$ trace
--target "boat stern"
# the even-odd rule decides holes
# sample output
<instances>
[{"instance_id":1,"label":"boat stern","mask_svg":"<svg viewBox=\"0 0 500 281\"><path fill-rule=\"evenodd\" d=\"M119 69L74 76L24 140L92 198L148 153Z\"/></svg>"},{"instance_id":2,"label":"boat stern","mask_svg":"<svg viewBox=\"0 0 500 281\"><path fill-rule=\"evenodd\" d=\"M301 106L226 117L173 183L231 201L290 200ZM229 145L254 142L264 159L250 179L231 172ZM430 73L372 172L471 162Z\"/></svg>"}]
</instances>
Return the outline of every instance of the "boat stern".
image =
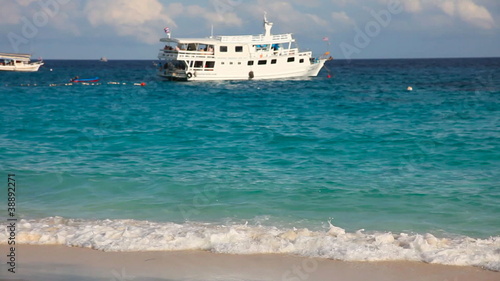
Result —
<instances>
[{"instance_id":1,"label":"boat stern","mask_svg":"<svg viewBox=\"0 0 500 281\"><path fill-rule=\"evenodd\" d=\"M170 69L166 69L160 68L157 73L158 75L159 76L166 79L176 81L188 81L190 77L188 77L188 75L185 70Z\"/></svg>"}]
</instances>

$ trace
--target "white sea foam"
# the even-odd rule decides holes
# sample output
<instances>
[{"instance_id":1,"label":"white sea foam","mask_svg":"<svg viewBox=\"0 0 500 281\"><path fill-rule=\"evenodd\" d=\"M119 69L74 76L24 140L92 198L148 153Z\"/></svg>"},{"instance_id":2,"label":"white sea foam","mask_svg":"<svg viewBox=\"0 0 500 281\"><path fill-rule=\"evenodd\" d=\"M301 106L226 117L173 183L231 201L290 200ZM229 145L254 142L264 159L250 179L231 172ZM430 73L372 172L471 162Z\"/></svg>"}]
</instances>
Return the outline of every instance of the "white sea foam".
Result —
<instances>
[{"instance_id":1,"label":"white sea foam","mask_svg":"<svg viewBox=\"0 0 500 281\"><path fill-rule=\"evenodd\" d=\"M429 263L480 267L500 272L500 237L492 237L488 239L476 239L468 237L438 238L430 234L422 234L365 233L361 230L354 233L350 233L339 227L331 225L328 231L311 231L307 229L281 229L274 227L242 225L221 225L194 223L177 224L130 220L80 220L52 217L38 220L21 220L17 226L16 242L21 244L46 245L50 244L89 248L106 251L160 251L183 250L203 250L221 253L240 254L279 253L292 254L308 257L318 257L349 261L381 261L394 260L421 261ZM6 224L0 225L3 230L0 234L0 243L6 243L9 236Z\"/></svg>"}]
</instances>

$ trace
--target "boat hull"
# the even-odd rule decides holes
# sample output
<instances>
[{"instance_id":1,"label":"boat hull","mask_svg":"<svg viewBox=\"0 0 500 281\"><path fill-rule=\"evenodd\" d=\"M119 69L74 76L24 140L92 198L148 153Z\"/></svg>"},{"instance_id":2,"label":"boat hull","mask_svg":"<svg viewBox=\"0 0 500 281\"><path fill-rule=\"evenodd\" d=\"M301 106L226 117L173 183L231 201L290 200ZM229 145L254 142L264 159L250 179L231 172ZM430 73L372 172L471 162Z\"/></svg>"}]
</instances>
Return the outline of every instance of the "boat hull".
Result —
<instances>
[{"instance_id":1,"label":"boat hull","mask_svg":"<svg viewBox=\"0 0 500 281\"><path fill-rule=\"evenodd\" d=\"M101 80L98 78L94 78L92 79L78 79L70 81L73 83L89 83L98 82Z\"/></svg>"},{"instance_id":2,"label":"boat hull","mask_svg":"<svg viewBox=\"0 0 500 281\"><path fill-rule=\"evenodd\" d=\"M281 79L308 77L316 77L326 61L322 59L315 62L292 67L277 67L273 69L268 68L250 67L239 65L239 67L226 67L216 68L213 70L177 70L159 69L157 73L160 77L170 80L179 81L209 81L232 80L258 80ZM235 66L238 65L238 63L231 64Z\"/></svg>"},{"instance_id":3,"label":"boat hull","mask_svg":"<svg viewBox=\"0 0 500 281\"><path fill-rule=\"evenodd\" d=\"M39 69L44 63L40 63L35 63L19 65L0 65L0 71L22 72L37 72Z\"/></svg>"}]
</instances>

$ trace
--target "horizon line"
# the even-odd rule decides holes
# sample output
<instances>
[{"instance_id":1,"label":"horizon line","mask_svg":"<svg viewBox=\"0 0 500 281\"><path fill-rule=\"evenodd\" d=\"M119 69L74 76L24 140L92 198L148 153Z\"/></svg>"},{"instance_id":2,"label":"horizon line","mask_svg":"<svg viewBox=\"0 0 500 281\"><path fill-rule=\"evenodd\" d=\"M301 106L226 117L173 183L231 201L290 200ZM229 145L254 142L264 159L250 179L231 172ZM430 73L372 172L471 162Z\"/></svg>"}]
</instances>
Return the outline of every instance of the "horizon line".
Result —
<instances>
[{"instance_id":1,"label":"horizon line","mask_svg":"<svg viewBox=\"0 0 500 281\"><path fill-rule=\"evenodd\" d=\"M500 56L496 57L486 56L482 57L481 55L477 57L426 57L404 58L351 58L353 59L339 58L340 59L334 58L333 60L338 61L342 61L363 60L410 60L441 59L496 59L500 58ZM78 59L56 58L49 58L47 59L43 59L44 61L49 60L62 60L75 61L79 60L84 61L100 61L100 58L90 59ZM108 61L147 61L151 60L155 61L159 59L156 58L146 59L127 59L123 58L115 59L109 59L108 57Z\"/></svg>"}]
</instances>

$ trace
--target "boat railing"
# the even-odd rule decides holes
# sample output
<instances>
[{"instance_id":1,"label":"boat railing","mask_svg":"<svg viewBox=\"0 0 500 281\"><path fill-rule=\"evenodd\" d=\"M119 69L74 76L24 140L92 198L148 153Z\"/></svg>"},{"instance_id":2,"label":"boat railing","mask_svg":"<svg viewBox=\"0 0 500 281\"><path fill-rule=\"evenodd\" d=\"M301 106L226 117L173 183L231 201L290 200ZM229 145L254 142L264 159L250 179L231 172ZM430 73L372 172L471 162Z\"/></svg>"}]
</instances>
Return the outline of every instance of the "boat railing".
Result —
<instances>
[{"instance_id":1,"label":"boat railing","mask_svg":"<svg viewBox=\"0 0 500 281\"><path fill-rule=\"evenodd\" d=\"M274 35L272 36L273 40L290 40L292 39L292 35L290 34L282 34L278 35Z\"/></svg>"},{"instance_id":2,"label":"boat railing","mask_svg":"<svg viewBox=\"0 0 500 281\"><path fill-rule=\"evenodd\" d=\"M235 36L223 36L217 37L217 39L224 43L237 42L260 42L265 41L270 39L270 41L288 41L292 40L292 34L286 34L272 35L271 38L265 36L261 34L262 35L258 35L252 36L253 35Z\"/></svg>"},{"instance_id":3,"label":"boat railing","mask_svg":"<svg viewBox=\"0 0 500 281\"><path fill-rule=\"evenodd\" d=\"M202 51L171 50L160 49L159 58L168 59L215 59L214 52ZM253 58L260 58L278 56L292 56L296 55L300 56L311 57L313 52L309 51L305 52L301 52L296 48L292 49L288 49L271 52L262 52L252 53L250 57ZM244 56L242 57L219 57L219 59L245 59L249 57Z\"/></svg>"},{"instance_id":4,"label":"boat railing","mask_svg":"<svg viewBox=\"0 0 500 281\"><path fill-rule=\"evenodd\" d=\"M197 72L195 71L208 72L216 70L213 68L201 68L197 67L197 68L192 67L194 68L190 68L186 71L192 71Z\"/></svg>"},{"instance_id":5,"label":"boat railing","mask_svg":"<svg viewBox=\"0 0 500 281\"><path fill-rule=\"evenodd\" d=\"M303 54L301 53L300 53L298 49L294 48L296 49L285 49L276 51L266 52L258 52L253 56L257 56L258 57L262 55L263 57L278 56L293 56L298 54L299 56Z\"/></svg>"},{"instance_id":6,"label":"boat railing","mask_svg":"<svg viewBox=\"0 0 500 281\"><path fill-rule=\"evenodd\" d=\"M162 58L214 58L214 52L212 51L197 51L177 50L168 50L160 49L159 57Z\"/></svg>"},{"instance_id":7,"label":"boat railing","mask_svg":"<svg viewBox=\"0 0 500 281\"><path fill-rule=\"evenodd\" d=\"M312 51L308 51L306 52L302 52L297 55L302 56L312 57Z\"/></svg>"},{"instance_id":8,"label":"boat railing","mask_svg":"<svg viewBox=\"0 0 500 281\"><path fill-rule=\"evenodd\" d=\"M246 42L253 41L253 37L255 36L249 35L245 35L241 36L221 36L216 38L225 43L230 42Z\"/></svg>"},{"instance_id":9,"label":"boat railing","mask_svg":"<svg viewBox=\"0 0 500 281\"><path fill-rule=\"evenodd\" d=\"M297 55L300 57L304 56L307 57L312 57L312 51L303 52L299 52L299 49L295 48L296 49L287 49L278 51L270 52L261 52L253 53L251 54L251 58L263 58L281 56L293 56Z\"/></svg>"},{"instance_id":10,"label":"boat railing","mask_svg":"<svg viewBox=\"0 0 500 281\"><path fill-rule=\"evenodd\" d=\"M280 54L284 56L288 56L298 54L299 52L300 51L296 48L292 49L290 49L282 50Z\"/></svg>"}]
</instances>

